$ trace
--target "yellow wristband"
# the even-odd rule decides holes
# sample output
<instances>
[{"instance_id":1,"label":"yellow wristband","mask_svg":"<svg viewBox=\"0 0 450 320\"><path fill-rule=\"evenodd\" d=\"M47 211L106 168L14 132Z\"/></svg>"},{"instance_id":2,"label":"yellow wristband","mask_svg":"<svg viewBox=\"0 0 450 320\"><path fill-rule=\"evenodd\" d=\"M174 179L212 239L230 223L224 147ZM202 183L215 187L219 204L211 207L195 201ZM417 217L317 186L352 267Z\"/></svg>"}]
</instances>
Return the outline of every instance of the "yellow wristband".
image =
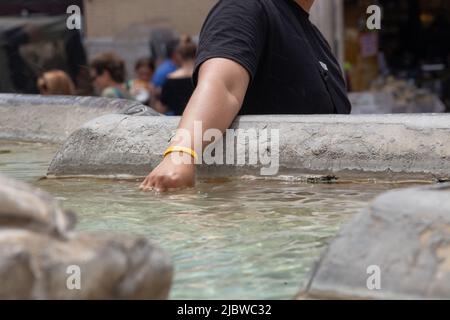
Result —
<instances>
[{"instance_id":1,"label":"yellow wristband","mask_svg":"<svg viewBox=\"0 0 450 320\"><path fill-rule=\"evenodd\" d=\"M175 152L180 152L185 153L190 155L196 160L198 159L198 155L197 154L193 149L185 147L178 146L174 146L166 149L163 156L165 157L169 154Z\"/></svg>"}]
</instances>

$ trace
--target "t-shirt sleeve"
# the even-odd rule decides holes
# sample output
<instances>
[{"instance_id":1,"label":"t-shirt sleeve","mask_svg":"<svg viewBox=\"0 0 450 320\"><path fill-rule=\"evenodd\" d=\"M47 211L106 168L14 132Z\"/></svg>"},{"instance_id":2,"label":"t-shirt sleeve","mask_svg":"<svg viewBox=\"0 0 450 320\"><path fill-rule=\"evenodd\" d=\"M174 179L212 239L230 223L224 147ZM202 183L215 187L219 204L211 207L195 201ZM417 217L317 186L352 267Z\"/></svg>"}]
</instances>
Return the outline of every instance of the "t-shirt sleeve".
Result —
<instances>
[{"instance_id":1,"label":"t-shirt sleeve","mask_svg":"<svg viewBox=\"0 0 450 320\"><path fill-rule=\"evenodd\" d=\"M193 84L197 84L198 73L201 66L204 62L212 58L225 58L230 59L238 63L248 71L252 79L254 78L265 43L267 28L267 17L264 10L259 0L220 0L210 12L202 28L193 77Z\"/></svg>"}]
</instances>

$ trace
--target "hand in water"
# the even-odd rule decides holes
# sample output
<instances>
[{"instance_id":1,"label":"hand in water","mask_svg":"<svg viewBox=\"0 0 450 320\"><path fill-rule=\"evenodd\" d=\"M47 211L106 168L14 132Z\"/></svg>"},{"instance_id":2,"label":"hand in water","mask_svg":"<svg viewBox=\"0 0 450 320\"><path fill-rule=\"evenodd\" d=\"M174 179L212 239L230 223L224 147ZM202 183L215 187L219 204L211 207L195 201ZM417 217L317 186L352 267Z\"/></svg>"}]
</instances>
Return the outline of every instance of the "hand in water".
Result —
<instances>
[{"instance_id":1,"label":"hand in water","mask_svg":"<svg viewBox=\"0 0 450 320\"><path fill-rule=\"evenodd\" d=\"M170 189L193 187L195 183L195 164L176 164L172 161L172 157L167 156L145 179L140 186L140 189L144 191L155 190L160 192L164 192Z\"/></svg>"}]
</instances>

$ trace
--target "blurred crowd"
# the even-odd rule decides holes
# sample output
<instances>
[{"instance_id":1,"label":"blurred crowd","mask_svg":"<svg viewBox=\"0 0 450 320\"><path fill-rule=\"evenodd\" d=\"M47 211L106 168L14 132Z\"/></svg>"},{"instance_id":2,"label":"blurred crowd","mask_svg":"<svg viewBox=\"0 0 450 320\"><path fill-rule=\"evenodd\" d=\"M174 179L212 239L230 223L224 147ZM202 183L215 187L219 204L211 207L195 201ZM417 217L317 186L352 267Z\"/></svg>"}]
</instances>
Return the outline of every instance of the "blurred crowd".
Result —
<instances>
[{"instance_id":1,"label":"blurred crowd","mask_svg":"<svg viewBox=\"0 0 450 320\"><path fill-rule=\"evenodd\" d=\"M194 90L192 79L197 46L190 36L183 36L179 39L174 40L167 45L165 58L157 64L154 60L148 57L142 57L135 62L134 79L126 79L126 71L125 62L120 56L113 52L104 52L94 57L89 63L89 79L96 95L108 98L133 99L147 105L159 112L166 115L181 115L189 100ZM61 70L52 70L43 73L36 82L41 95L76 95L75 86L69 75Z\"/></svg>"}]
</instances>

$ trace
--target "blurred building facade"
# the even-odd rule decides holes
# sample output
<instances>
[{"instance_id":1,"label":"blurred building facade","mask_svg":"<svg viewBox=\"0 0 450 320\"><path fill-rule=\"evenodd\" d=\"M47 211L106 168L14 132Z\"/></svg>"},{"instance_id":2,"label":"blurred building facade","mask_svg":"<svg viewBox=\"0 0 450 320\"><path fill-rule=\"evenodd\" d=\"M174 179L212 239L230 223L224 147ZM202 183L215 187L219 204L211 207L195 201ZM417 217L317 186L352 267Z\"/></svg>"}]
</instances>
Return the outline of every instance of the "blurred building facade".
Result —
<instances>
[{"instance_id":1,"label":"blurred building facade","mask_svg":"<svg viewBox=\"0 0 450 320\"><path fill-rule=\"evenodd\" d=\"M134 25L157 27L169 27L174 28L177 32L190 34L194 35L199 33L202 24L207 14L216 1L214 0L129 0L125 1L121 0L84 0L86 24L86 35L89 37L115 37L125 30Z\"/></svg>"},{"instance_id":2,"label":"blurred building facade","mask_svg":"<svg viewBox=\"0 0 450 320\"><path fill-rule=\"evenodd\" d=\"M344 0L344 40L345 52L344 57L346 73L349 85L352 91L365 91L378 87L385 87L388 82L393 84L393 78L406 84L395 84L394 87L403 87L408 86L422 89L436 94L447 106L450 111L450 1L441 0ZM381 30L369 30L366 25L368 16L367 11L368 5L378 4L382 10Z\"/></svg>"}]
</instances>

